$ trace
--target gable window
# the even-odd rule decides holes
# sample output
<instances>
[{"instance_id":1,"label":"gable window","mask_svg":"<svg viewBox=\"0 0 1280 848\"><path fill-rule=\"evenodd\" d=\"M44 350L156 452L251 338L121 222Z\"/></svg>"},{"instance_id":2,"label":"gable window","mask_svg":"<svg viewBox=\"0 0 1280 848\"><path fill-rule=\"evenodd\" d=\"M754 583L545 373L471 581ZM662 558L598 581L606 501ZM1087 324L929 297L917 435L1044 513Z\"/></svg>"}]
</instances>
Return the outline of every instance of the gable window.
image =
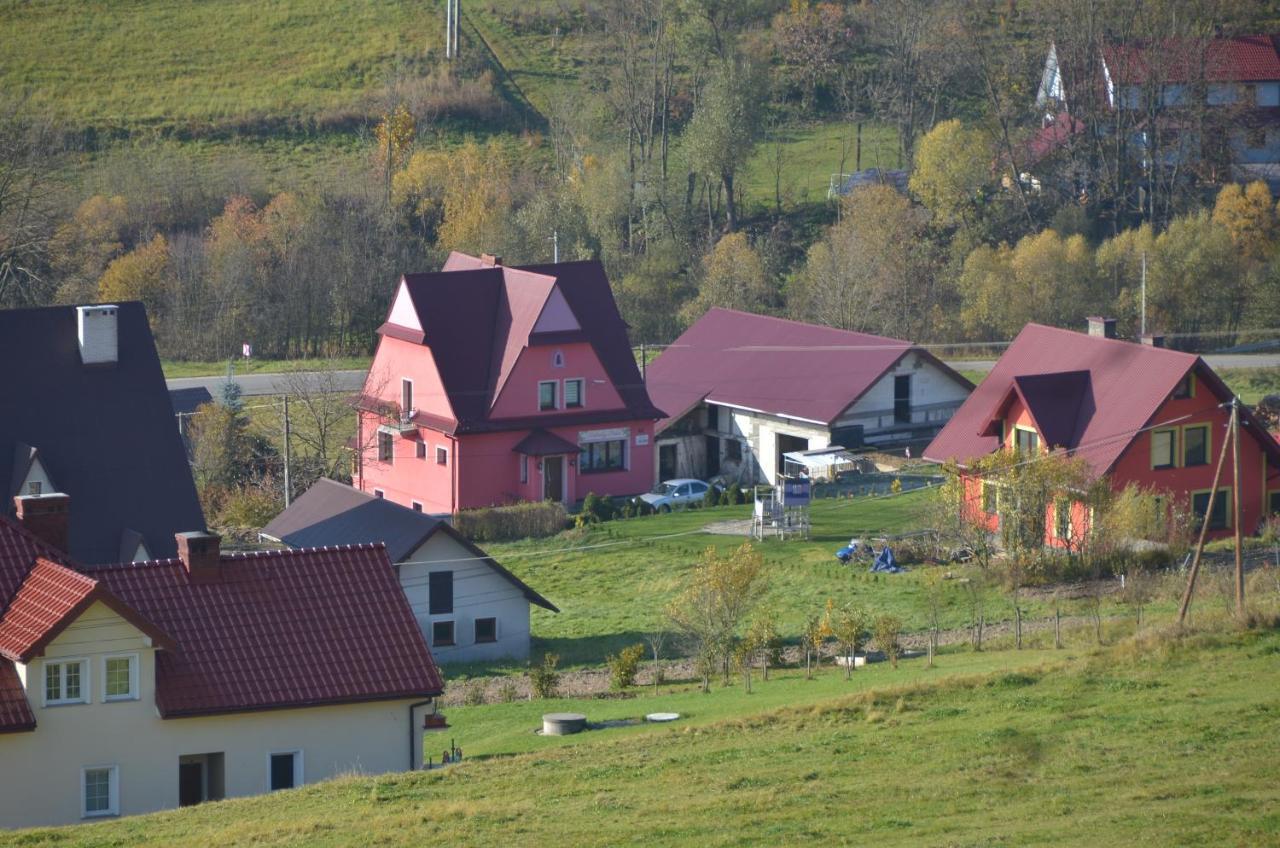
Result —
<instances>
[{"instance_id":1,"label":"gable window","mask_svg":"<svg viewBox=\"0 0 1280 848\"><path fill-rule=\"evenodd\" d=\"M385 497L385 492L380 489L374 489L373 494L375 498L381 499Z\"/></svg>"},{"instance_id":2,"label":"gable window","mask_svg":"<svg viewBox=\"0 0 1280 848\"><path fill-rule=\"evenodd\" d=\"M451 646L455 645L455 632L454 621L450 620L444 621L436 621L432 623L432 647L438 647Z\"/></svg>"},{"instance_id":3,"label":"gable window","mask_svg":"<svg viewBox=\"0 0 1280 848\"><path fill-rule=\"evenodd\" d=\"M588 443L580 446L579 472L583 474L611 472L625 469L626 439Z\"/></svg>"},{"instance_id":4,"label":"gable window","mask_svg":"<svg viewBox=\"0 0 1280 848\"><path fill-rule=\"evenodd\" d=\"M391 434L380 430L377 437L378 459L380 462L391 463L393 459L393 438Z\"/></svg>"},{"instance_id":5,"label":"gable window","mask_svg":"<svg viewBox=\"0 0 1280 848\"><path fill-rule=\"evenodd\" d=\"M88 663L84 660L63 660L45 663L45 697L44 702L46 706L69 704L88 703L89 696Z\"/></svg>"},{"instance_id":6,"label":"gable window","mask_svg":"<svg viewBox=\"0 0 1280 848\"><path fill-rule=\"evenodd\" d=\"M485 618L477 618L474 623L475 627L475 643L492 643L497 641L496 631L497 629L497 623L496 618L490 617Z\"/></svg>"},{"instance_id":7,"label":"gable window","mask_svg":"<svg viewBox=\"0 0 1280 848\"><path fill-rule=\"evenodd\" d=\"M1221 487L1213 499L1212 511L1209 517L1209 530L1220 530L1229 528L1229 507L1230 489ZM1209 507L1210 491L1205 491L1192 493L1192 511L1197 523L1203 522L1205 514Z\"/></svg>"},{"instance_id":8,"label":"gable window","mask_svg":"<svg viewBox=\"0 0 1280 848\"><path fill-rule=\"evenodd\" d=\"M416 501L411 501L411 506L414 512L423 512L423 503Z\"/></svg>"},{"instance_id":9,"label":"gable window","mask_svg":"<svg viewBox=\"0 0 1280 848\"><path fill-rule=\"evenodd\" d=\"M103 661L104 701L135 700L139 697L138 686L138 656L134 654L105 657Z\"/></svg>"},{"instance_id":10,"label":"gable window","mask_svg":"<svg viewBox=\"0 0 1280 848\"><path fill-rule=\"evenodd\" d=\"M565 358L563 352L557 350L553 355L553 367L558 368L564 367L565 363Z\"/></svg>"},{"instance_id":11,"label":"gable window","mask_svg":"<svg viewBox=\"0 0 1280 848\"><path fill-rule=\"evenodd\" d=\"M42 481L33 481L28 483L28 490L27 494L34 496L39 496L42 492Z\"/></svg>"},{"instance_id":12,"label":"gable window","mask_svg":"<svg viewBox=\"0 0 1280 848\"><path fill-rule=\"evenodd\" d=\"M118 815L118 768L114 766L85 767L82 771L82 817L88 818Z\"/></svg>"},{"instance_id":13,"label":"gable window","mask_svg":"<svg viewBox=\"0 0 1280 848\"><path fill-rule=\"evenodd\" d=\"M402 378L401 395L401 418L407 420L414 409L413 399L413 381L407 378Z\"/></svg>"},{"instance_id":14,"label":"gable window","mask_svg":"<svg viewBox=\"0 0 1280 848\"><path fill-rule=\"evenodd\" d=\"M1177 458L1177 430L1172 428L1167 430L1156 430L1151 433L1151 469L1162 469L1175 467Z\"/></svg>"},{"instance_id":15,"label":"gable window","mask_svg":"<svg viewBox=\"0 0 1280 848\"><path fill-rule=\"evenodd\" d=\"M1172 394L1172 398L1177 399L1185 399L1194 397L1195 391L1195 377L1193 373L1189 372L1179 381Z\"/></svg>"},{"instance_id":16,"label":"gable window","mask_svg":"<svg viewBox=\"0 0 1280 848\"><path fill-rule=\"evenodd\" d=\"M1189 467L1209 464L1209 452L1210 430L1209 425L1186 426L1183 431L1183 465Z\"/></svg>"},{"instance_id":17,"label":"gable window","mask_svg":"<svg viewBox=\"0 0 1280 848\"><path fill-rule=\"evenodd\" d=\"M302 784L302 751L271 752L268 758L268 769L269 791L275 791L295 788Z\"/></svg>"},{"instance_id":18,"label":"gable window","mask_svg":"<svg viewBox=\"0 0 1280 848\"><path fill-rule=\"evenodd\" d=\"M416 443L416 458L425 460L427 453L427 444L425 440L421 440Z\"/></svg>"},{"instance_id":19,"label":"gable window","mask_svg":"<svg viewBox=\"0 0 1280 848\"><path fill-rule=\"evenodd\" d=\"M434 571L429 573L428 583L429 599L429 614L433 615L453 613L454 609L453 591L454 583L452 571Z\"/></svg>"},{"instance_id":20,"label":"gable window","mask_svg":"<svg viewBox=\"0 0 1280 848\"><path fill-rule=\"evenodd\" d=\"M538 386L539 410L543 411L550 410L554 410L558 408L557 397L557 387L558 385L556 381L540 381Z\"/></svg>"},{"instance_id":21,"label":"gable window","mask_svg":"<svg viewBox=\"0 0 1280 848\"><path fill-rule=\"evenodd\" d=\"M1018 452L1028 455L1035 455L1038 453L1039 441L1038 435L1034 430L1018 427L1015 431L1015 447Z\"/></svg>"},{"instance_id":22,"label":"gable window","mask_svg":"<svg viewBox=\"0 0 1280 848\"><path fill-rule=\"evenodd\" d=\"M583 406L583 379L567 379L564 384L565 408L578 408Z\"/></svg>"},{"instance_id":23,"label":"gable window","mask_svg":"<svg viewBox=\"0 0 1280 848\"><path fill-rule=\"evenodd\" d=\"M436 446L436 465L448 465L448 448L443 446Z\"/></svg>"}]
</instances>

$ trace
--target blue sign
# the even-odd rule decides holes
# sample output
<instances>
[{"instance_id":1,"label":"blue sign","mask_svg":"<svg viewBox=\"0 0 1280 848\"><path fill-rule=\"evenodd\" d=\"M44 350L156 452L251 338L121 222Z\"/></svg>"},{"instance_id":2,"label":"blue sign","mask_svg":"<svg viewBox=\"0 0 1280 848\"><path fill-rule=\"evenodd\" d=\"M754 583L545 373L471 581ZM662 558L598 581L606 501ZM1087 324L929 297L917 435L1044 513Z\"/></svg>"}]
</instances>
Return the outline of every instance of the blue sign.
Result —
<instances>
[{"instance_id":1,"label":"blue sign","mask_svg":"<svg viewBox=\"0 0 1280 848\"><path fill-rule=\"evenodd\" d=\"M810 480L805 478L783 480L783 506L806 506L810 505L811 495Z\"/></svg>"}]
</instances>

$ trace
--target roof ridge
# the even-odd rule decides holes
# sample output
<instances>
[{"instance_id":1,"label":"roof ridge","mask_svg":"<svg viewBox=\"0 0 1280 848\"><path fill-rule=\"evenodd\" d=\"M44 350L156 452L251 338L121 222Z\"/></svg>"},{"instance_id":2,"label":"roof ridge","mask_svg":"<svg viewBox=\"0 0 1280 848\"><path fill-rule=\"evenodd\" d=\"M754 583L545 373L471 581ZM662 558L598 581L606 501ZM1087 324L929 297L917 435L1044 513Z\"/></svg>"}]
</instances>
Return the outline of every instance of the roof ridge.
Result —
<instances>
[{"instance_id":1,"label":"roof ridge","mask_svg":"<svg viewBox=\"0 0 1280 848\"><path fill-rule=\"evenodd\" d=\"M1091 335L1085 332L1034 322L1029 322L1018 335L1020 336L1030 327L1066 334L1093 342L1099 342L1116 343L1157 353L1199 359L1201 355L1170 348L1144 344L1134 340Z\"/></svg>"},{"instance_id":2,"label":"roof ridge","mask_svg":"<svg viewBox=\"0 0 1280 848\"><path fill-rule=\"evenodd\" d=\"M912 341L855 330L851 330L784 317L752 312L726 307L712 306L707 312L722 312L793 325L811 330L815 330L880 339L908 347L920 347L917 343Z\"/></svg>"}]
</instances>

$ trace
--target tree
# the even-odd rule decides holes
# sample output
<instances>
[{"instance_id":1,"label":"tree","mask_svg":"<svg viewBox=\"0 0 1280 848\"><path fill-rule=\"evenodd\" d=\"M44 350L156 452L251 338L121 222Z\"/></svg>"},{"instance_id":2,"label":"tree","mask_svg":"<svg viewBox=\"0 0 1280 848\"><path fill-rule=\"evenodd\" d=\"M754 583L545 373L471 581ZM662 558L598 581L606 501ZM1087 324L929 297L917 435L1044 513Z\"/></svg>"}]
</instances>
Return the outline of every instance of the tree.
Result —
<instances>
[{"instance_id":1,"label":"tree","mask_svg":"<svg viewBox=\"0 0 1280 848\"><path fill-rule=\"evenodd\" d=\"M794 0L788 10L776 14L772 22L772 35L775 52L780 66L780 80L784 85L797 87L800 91L802 110L809 111L813 109L820 90L831 85L836 79L843 65L851 62L856 30L844 6L829 2L820 2L814 6L807 0Z\"/></svg>"},{"instance_id":2,"label":"tree","mask_svg":"<svg viewBox=\"0 0 1280 848\"><path fill-rule=\"evenodd\" d=\"M864 609L855 605L848 605L834 612L830 620L830 629L836 640L841 654L845 659L845 680L849 679L854 669L857 652L862 643L870 622L870 617Z\"/></svg>"},{"instance_id":3,"label":"tree","mask_svg":"<svg viewBox=\"0 0 1280 848\"><path fill-rule=\"evenodd\" d=\"M415 118L403 103L399 103L384 113L375 130L376 150L377 159L382 169L388 200L391 196L393 175L405 165L416 137L417 128Z\"/></svg>"},{"instance_id":4,"label":"tree","mask_svg":"<svg viewBox=\"0 0 1280 848\"><path fill-rule=\"evenodd\" d=\"M736 177L745 166L755 146L761 126L759 116L761 87L756 69L741 59L719 65L701 94L698 105L684 133L684 141L691 166L695 172L718 182L723 191L725 207L725 232L737 230L738 218Z\"/></svg>"},{"instance_id":5,"label":"tree","mask_svg":"<svg viewBox=\"0 0 1280 848\"><path fill-rule=\"evenodd\" d=\"M898 660L902 650L900 639L902 628L902 621L893 615L881 615L875 619L873 627L874 638L878 648L886 655L895 670L898 666Z\"/></svg>"},{"instance_id":6,"label":"tree","mask_svg":"<svg viewBox=\"0 0 1280 848\"><path fill-rule=\"evenodd\" d=\"M815 656L820 660L820 654L824 631L824 621L822 616L811 616L806 622L801 632L801 643L805 657L805 663L806 679L812 679L812 662Z\"/></svg>"},{"instance_id":7,"label":"tree","mask_svg":"<svg viewBox=\"0 0 1280 848\"><path fill-rule=\"evenodd\" d=\"M747 641L751 644L754 650L753 660L761 662L762 678L768 682L770 666L781 663L782 642L773 612L766 609L756 613L748 629Z\"/></svg>"},{"instance_id":8,"label":"tree","mask_svg":"<svg viewBox=\"0 0 1280 848\"><path fill-rule=\"evenodd\" d=\"M138 300L144 302L153 327L159 316L166 292L167 283L170 276L168 243L163 235L157 234L151 241L111 261L104 272L98 284L98 297L103 302Z\"/></svg>"},{"instance_id":9,"label":"tree","mask_svg":"<svg viewBox=\"0 0 1280 848\"><path fill-rule=\"evenodd\" d=\"M1275 203L1268 185L1261 181L1253 181L1246 188L1234 183L1223 186L1217 196L1212 215L1213 223L1223 226L1246 261L1255 263L1266 262L1275 252L1277 237L1280 232Z\"/></svg>"},{"instance_id":10,"label":"tree","mask_svg":"<svg viewBox=\"0 0 1280 848\"><path fill-rule=\"evenodd\" d=\"M965 127L959 120L952 119L938 124L920 140L910 180L910 189L932 213L939 223L969 229L975 225L982 206L983 190L991 181L991 144L982 131Z\"/></svg>"},{"instance_id":11,"label":"tree","mask_svg":"<svg viewBox=\"0 0 1280 848\"><path fill-rule=\"evenodd\" d=\"M0 306L32 306L46 304L53 288L48 273L49 243L54 231L54 201L58 182L55 175L57 146L52 126L30 117L24 100L0 97Z\"/></svg>"},{"instance_id":12,"label":"tree","mask_svg":"<svg viewBox=\"0 0 1280 848\"><path fill-rule=\"evenodd\" d=\"M770 284L761 258L742 232L724 235L703 259L701 280L697 297L685 306L681 312L686 323L691 324L713 306L752 312L766 311L772 303L774 291Z\"/></svg>"},{"instance_id":13,"label":"tree","mask_svg":"<svg viewBox=\"0 0 1280 848\"><path fill-rule=\"evenodd\" d=\"M109 263L124 251L125 230L128 222L128 202L122 195L105 196L96 193L80 203L70 218L59 225L53 236L49 247L53 272L60 278L57 300L63 303L84 303L96 299L99 279Z\"/></svg>"},{"instance_id":14,"label":"tree","mask_svg":"<svg viewBox=\"0 0 1280 848\"><path fill-rule=\"evenodd\" d=\"M192 469L198 486L203 490L210 487L228 490L247 481L252 463L252 449L244 430L244 422L234 409L223 404L205 403L193 413L187 430L192 452Z\"/></svg>"},{"instance_id":15,"label":"tree","mask_svg":"<svg viewBox=\"0 0 1280 848\"><path fill-rule=\"evenodd\" d=\"M666 608L667 616L677 631L692 643L703 677L703 691L709 691L709 673L718 664L727 683L732 663L734 649L739 627L758 602L766 584L763 556L749 543L745 543L726 555L722 555L713 547L708 547L699 562L684 581L684 587Z\"/></svg>"},{"instance_id":16,"label":"tree","mask_svg":"<svg viewBox=\"0 0 1280 848\"><path fill-rule=\"evenodd\" d=\"M926 572L922 580L922 590L921 599L929 629L928 640L928 666L932 667L939 643L941 611L947 601L946 584L940 572L934 568Z\"/></svg>"},{"instance_id":17,"label":"tree","mask_svg":"<svg viewBox=\"0 0 1280 848\"><path fill-rule=\"evenodd\" d=\"M513 172L509 157L495 138L482 145L469 136L459 148L452 150L419 150L413 153L404 169L395 174L392 181L392 201L416 220L421 233L442 249L476 253L497 251L506 240L506 228L513 206Z\"/></svg>"}]
</instances>

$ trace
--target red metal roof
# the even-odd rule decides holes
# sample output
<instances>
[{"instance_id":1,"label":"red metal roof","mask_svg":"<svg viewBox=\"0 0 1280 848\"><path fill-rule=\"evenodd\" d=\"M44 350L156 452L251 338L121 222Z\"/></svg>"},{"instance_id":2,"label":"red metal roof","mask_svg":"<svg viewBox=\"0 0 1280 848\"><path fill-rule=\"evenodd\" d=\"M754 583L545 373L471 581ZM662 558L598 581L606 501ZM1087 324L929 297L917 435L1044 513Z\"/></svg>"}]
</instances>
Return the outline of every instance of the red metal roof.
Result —
<instances>
[{"instance_id":1,"label":"red metal roof","mask_svg":"<svg viewBox=\"0 0 1280 848\"><path fill-rule=\"evenodd\" d=\"M564 454L571 454L576 456L580 449L578 445L541 428L537 428L530 431L512 450L517 453L529 456L542 456Z\"/></svg>"},{"instance_id":2,"label":"red metal roof","mask_svg":"<svg viewBox=\"0 0 1280 848\"><path fill-rule=\"evenodd\" d=\"M1159 56L1154 73L1156 81L1164 83L1181 83L1203 79L1212 82L1247 82L1280 81L1280 56L1277 52L1275 35L1255 34L1215 39L1203 43L1195 40L1172 39L1153 46L1139 45L1110 45L1103 48L1103 57L1112 80L1120 85L1141 85L1152 77L1151 57L1153 53Z\"/></svg>"},{"instance_id":3,"label":"red metal roof","mask_svg":"<svg viewBox=\"0 0 1280 848\"><path fill-rule=\"evenodd\" d=\"M487 416L523 349L530 344L581 341L589 342L626 407L610 419L659 419L662 413L652 405L631 352L625 323L619 313L601 263L590 261L521 267L496 266L457 252L450 255L441 272L404 275L403 281L421 325L421 332L386 322L378 332L430 347L457 423L443 426L447 432L463 432L499 423ZM554 289L559 291L582 328L570 333L534 334L534 328Z\"/></svg>"},{"instance_id":4,"label":"red metal roof","mask_svg":"<svg viewBox=\"0 0 1280 848\"><path fill-rule=\"evenodd\" d=\"M829 425L910 350L920 353L966 387L970 383L911 342L715 307L707 312L648 366L647 383L654 402L670 414L659 426L661 430L703 400Z\"/></svg>"},{"instance_id":5,"label":"red metal roof","mask_svg":"<svg viewBox=\"0 0 1280 848\"><path fill-rule=\"evenodd\" d=\"M157 652L157 707L164 718L192 715L436 695L442 691L443 683L382 544L223 555L220 580L192 583L179 559L89 569L87 573L110 588L114 594L173 637L176 649Z\"/></svg>"},{"instance_id":6,"label":"red metal roof","mask_svg":"<svg viewBox=\"0 0 1280 848\"><path fill-rule=\"evenodd\" d=\"M1211 370L1192 354L1029 323L1019 334L984 381L975 390L925 451L925 457L937 461L956 460L962 463L997 450L999 437L989 434L988 424L1012 391L1017 391L1032 405L1032 416L1038 421L1045 418L1051 433L1090 465L1096 474L1106 473L1141 429L1153 423L1152 418L1185 374L1198 365L1211 376Z\"/></svg>"}]
</instances>

